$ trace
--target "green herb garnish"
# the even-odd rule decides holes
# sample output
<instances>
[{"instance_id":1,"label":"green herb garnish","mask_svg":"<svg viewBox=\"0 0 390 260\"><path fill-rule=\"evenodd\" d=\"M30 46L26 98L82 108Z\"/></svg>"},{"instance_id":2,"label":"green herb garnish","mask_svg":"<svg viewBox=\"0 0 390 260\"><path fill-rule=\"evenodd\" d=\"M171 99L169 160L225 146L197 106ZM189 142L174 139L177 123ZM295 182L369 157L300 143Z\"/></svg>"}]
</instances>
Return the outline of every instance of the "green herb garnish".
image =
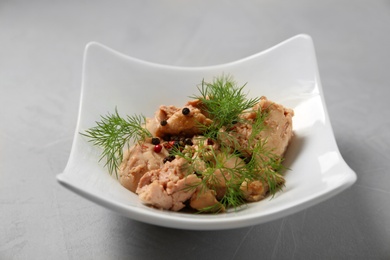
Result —
<instances>
[{"instance_id":1,"label":"green herb garnish","mask_svg":"<svg viewBox=\"0 0 390 260\"><path fill-rule=\"evenodd\" d=\"M208 127L207 131L218 131L222 128L229 128L239 120L239 116L246 110L251 108L259 102L260 98L247 99L247 95L243 91L246 84L240 87L228 76L222 76L214 79L213 83L208 83L203 80L201 85L198 89L200 93L200 96L193 96L194 99L199 99L204 106L207 114L213 121L212 125Z\"/></svg>"},{"instance_id":2,"label":"green herb garnish","mask_svg":"<svg viewBox=\"0 0 390 260\"><path fill-rule=\"evenodd\" d=\"M118 177L118 169L123 157L123 150L125 146L129 144L131 140L138 142L143 140L147 137L152 137L151 133L144 127L147 119L143 116L127 116L126 120L120 116L115 108L115 113L101 116L101 122L96 122L97 126L91 128L82 133L81 134L89 138L91 143L102 148L103 150L99 161L105 159L106 161L105 166L107 166L111 175L115 171L116 177Z\"/></svg>"}]
</instances>

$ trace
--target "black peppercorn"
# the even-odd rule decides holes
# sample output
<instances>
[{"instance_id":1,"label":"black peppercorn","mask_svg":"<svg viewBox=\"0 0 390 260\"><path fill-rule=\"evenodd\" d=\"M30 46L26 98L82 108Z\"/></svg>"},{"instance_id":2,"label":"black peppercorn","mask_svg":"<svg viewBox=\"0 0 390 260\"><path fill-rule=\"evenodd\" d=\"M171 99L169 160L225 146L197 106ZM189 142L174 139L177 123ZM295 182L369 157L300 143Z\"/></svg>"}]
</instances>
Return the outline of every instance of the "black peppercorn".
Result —
<instances>
[{"instance_id":1,"label":"black peppercorn","mask_svg":"<svg viewBox=\"0 0 390 260\"><path fill-rule=\"evenodd\" d=\"M152 138L152 141L151 141L153 145L157 145L160 144L160 139L157 137Z\"/></svg>"},{"instance_id":2,"label":"black peppercorn","mask_svg":"<svg viewBox=\"0 0 390 260\"><path fill-rule=\"evenodd\" d=\"M163 126L167 125L167 121L166 120L162 120L160 123L162 127Z\"/></svg>"},{"instance_id":3,"label":"black peppercorn","mask_svg":"<svg viewBox=\"0 0 390 260\"><path fill-rule=\"evenodd\" d=\"M186 138L184 141L186 145L188 145L192 146L193 144L192 140L190 139L192 138Z\"/></svg>"},{"instance_id":4,"label":"black peppercorn","mask_svg":"<svg viewBox=\"0 0 390 260\"><path fill-rule=\"evenodd\" d=\"M174 160L175 158L175 156L174 155L170 155L168 156L163 159L163 163L170 162Z\"/></svg>"},{"instance_id":5,"label":"black peppercorn","mask_svg":"<svg viewBox=\"0 0 390 260\"><path fill-rule=\"evenodd\" d=\"M182 109L182 114L184 115L188 115L190 113L190 109L186 107Z\"/></svg>"}]
</instances>

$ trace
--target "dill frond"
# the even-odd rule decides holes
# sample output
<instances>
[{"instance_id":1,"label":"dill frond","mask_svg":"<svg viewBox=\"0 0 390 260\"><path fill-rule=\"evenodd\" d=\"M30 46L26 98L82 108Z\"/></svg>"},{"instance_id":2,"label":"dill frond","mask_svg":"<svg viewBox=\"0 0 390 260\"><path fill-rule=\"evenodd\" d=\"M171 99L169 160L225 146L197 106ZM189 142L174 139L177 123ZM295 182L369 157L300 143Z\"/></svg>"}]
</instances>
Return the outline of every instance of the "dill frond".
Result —
<instances>
[{"instance_id":1,"label":"dill frond","mask_svg":"<svg viewBox=\"0 0 390 260\"><path fill-rule=\"evenodd\" d=\"M136 142L143 140L147 137L151 137L151 133L144 127L146 121L145 117L141 115L129 116L126 118L122 118L116 108L114 114L109 113L105 116L101 116L101 121L96 122L96 126L88 129L82 135L87 137L92 144L102 148L102 152L99 161L105 160L105 164L104 166L108 168L110 174L115 173L118 179L118 169L123 157L123 149L132 140Z\"/></svg>"},{"instance_id":2,"label":"dill frond","mask_svg":"<svg viewBox=\"0 0 390 260\"><path fill-rule=\"evenodd\" d=\"M212 131L217 131L221 128L224 127L228 128L236 122L237 122L239 115L259 102L259 98L247 99L247 95L243 91L246 84L240 87L238 87L236 82L229 76L221 76L214 79L212 83L208 83L203 80L201 84L202 85L197 87L201 95L192 97L195 99L199 99L205 108L205 111L213 121L213 124L208 129Z\"/></svg>"}]
</instances>

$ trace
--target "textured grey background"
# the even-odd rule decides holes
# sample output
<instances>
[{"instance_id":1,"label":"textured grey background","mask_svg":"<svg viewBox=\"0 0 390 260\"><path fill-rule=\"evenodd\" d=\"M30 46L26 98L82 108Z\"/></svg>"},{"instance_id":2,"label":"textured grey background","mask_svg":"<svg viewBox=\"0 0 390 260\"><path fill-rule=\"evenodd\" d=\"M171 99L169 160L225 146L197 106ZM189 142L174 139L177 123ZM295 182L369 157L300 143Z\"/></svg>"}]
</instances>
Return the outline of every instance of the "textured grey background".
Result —
<instances>
[{"instance_id":1,"label":"textured grey background","mask_svg":"<svg viewBox=\"0 0 390 260\"><path fill-rule=\"evenodd\" d=\"M0 259L261 259L390 259L390 148L390 122L388 102L390 94L390 1L336 0L332 1L288 0L248 1L163 0L157 1L19 1L1 0L0 8ZM338 145L345 160L359 176L355 185L333 198L301 212L266 224L235 230L206 232L167 229L136 222L117 215L66 190L56 182L55 176L63 170L67 161L76 124L80 89L83 48L87 42L94 40L132 56L150 61L167 64L192 66L216 64L236 60L265 49L298 33L308 33L314 40L325 97Z\"/></svg>"}]
</instances>

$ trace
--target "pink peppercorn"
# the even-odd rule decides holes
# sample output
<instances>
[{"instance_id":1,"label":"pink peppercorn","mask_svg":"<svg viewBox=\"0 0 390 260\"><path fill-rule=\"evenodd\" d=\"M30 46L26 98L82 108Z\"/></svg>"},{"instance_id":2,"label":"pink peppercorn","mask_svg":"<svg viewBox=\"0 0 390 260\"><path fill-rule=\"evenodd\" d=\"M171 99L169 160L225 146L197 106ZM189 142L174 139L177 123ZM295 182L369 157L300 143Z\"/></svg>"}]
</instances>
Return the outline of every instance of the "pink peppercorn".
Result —
<instances>
[{"instance_id":1,"label":"pink peppercorn","mask_svg":"<svg viewBox=\"0 0 390 260\"><path fill-rule=\"evenodd\" d=\"M158 144L154 146L154 152L159 153L160 153L162 149L162 145Z\"/></svg>"}]
</instances>

